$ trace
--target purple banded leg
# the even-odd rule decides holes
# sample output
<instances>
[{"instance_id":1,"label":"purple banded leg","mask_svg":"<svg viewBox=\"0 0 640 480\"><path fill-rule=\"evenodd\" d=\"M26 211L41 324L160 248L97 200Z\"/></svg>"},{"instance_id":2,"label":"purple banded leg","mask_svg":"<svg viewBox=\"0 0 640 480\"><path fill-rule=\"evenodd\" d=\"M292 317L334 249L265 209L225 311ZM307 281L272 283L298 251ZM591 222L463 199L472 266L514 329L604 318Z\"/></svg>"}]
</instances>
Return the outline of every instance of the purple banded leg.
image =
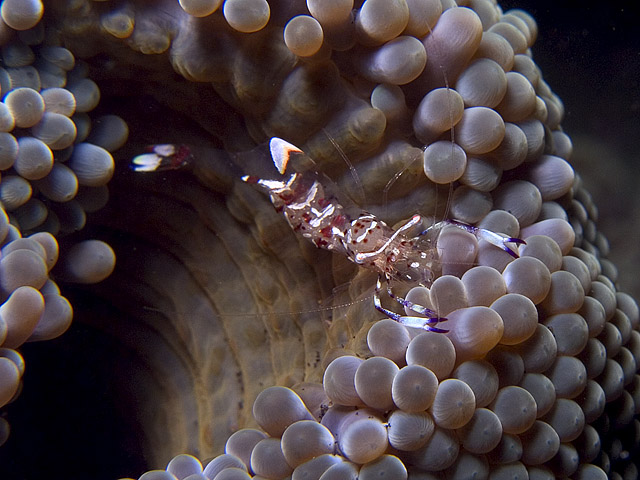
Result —
<instances>
[{"instance_id":1,"label":"purple banded leg","mask_svg":"<svg viewBox=\"0 0 640 480\"><path fill-rule=\"evenodd\" d=\"M507 245L508 243L521 244L527 244L524 240L517 238L511 237L485 229L476 227L456 220L447 219L428 228L433 228L437 226L452 225L464 230L474 235L478 239L482 239L504 251L514 258L518 258L519 257L518 253L513 250Z\"/></svg>"},{"instance_id":2,"label":"purple banded leg","mask_svg":"<svg viewBox=\"0 0 640 480\"><path fill-rule=\"evenodd\" d=\"M129 167L136 172L150 172L157 171L176 170L184 167L192 162L193 156L190 149L187 145L165 144L152 145L147 147L146 152L133 158Z\"/></svg>"},{"instance_id":3,"label":"purple banded leg","mask_svg":"<svg viewBox=\"0 0 640 480\"><path fill-rule=\"evenodd\" d=\"M374 295L374 305L376 309L391 319L394 320L407 327L420 328L438 333L445 333L449 330L439 328L431 326L447 320L436 316L435 312L419 305L416 305L403 299L402 300L408 304L414 305L418 310L411 309L417 311L422 309L427 312L430 312L435 316L426 318L422 317L403 316L385 308L381 305L380 296L382 289L382 276L379 274L376 284ZM399 299L395 296L391 298Z\"/></svg>"},{"instance_id":4,"label":"purple banded leg","mask_svg":"<svg viewBox=\"0 0 640 480\"><path fill-rule=\"evenodd\" d=\"M438 317L436 312L428 308L418 304L411 302L402 297L395 295L392 290L388 280L387 281L387 292L390 298L394 299L401 305L419 314L433 319L437 319ZM443 321L441 318L439 321Z\"/></svg>"}]
</instances>

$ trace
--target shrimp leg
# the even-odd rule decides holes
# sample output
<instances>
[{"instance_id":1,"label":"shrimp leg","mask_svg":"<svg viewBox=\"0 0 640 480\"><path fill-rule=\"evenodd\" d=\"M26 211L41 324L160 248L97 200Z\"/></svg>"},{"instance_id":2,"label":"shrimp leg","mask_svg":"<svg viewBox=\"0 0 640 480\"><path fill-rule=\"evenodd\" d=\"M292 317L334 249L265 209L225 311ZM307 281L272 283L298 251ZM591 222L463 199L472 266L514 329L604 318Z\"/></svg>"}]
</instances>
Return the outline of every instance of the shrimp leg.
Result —
<instances>
[{"instance_id":1,"label":"shrimp leg","mask_svg":"<svg viewBox=\"0 0 640 480\"><path fill-rule=\"evenodd\" d=\"M446 225L451 225L464 230L474 235L478 239L482 239L504 251L514 258L518 258L518 254L507 245L508 243L521 244L527 244L524 240L517 238L511 237L486 229L473 226L456 220L447 219L431 226L419 234L421 235L434 228L440 228Z\"/></svg>"},{"instance_id":2,"label":"shrimp leg","mask_svg":"<svg viewBox=\"0 0 640 480\"><path fill-rule=\"evenodd\" d=\"M431 326L447 320L444 318L437 317L436 313L429 309L412 303L402 299L403 304L411 308L410 305L420 309L422 311L415 310L419 313L425 313L427 317L404 316L387 309L381 305L380 294L382 290L382 276L379 274L376 284L374 295L374 304L375 308L389 318L398 322L408 327L419 328L438 333L445 333L449 330ZM394 297L393 298L399 299L400 297Z\"/></svg>"}]
</instances>

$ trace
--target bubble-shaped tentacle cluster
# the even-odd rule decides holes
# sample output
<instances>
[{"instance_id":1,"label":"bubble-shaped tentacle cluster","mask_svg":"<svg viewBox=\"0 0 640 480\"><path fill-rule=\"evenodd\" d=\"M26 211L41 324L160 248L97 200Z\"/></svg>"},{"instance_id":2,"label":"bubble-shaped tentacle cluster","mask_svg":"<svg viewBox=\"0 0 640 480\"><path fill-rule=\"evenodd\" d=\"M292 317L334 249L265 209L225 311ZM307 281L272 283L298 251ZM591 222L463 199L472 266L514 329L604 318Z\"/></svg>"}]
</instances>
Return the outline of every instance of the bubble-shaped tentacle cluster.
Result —
<instances>
[{"instance_id":1,"label":"bubble-shaped tentacle cluster","mask_svg":"<svg viewBox=\"0 0 640 480\"><path fill-rule=\"evenodd\" d=\"M410 291L406 298L448 317L448 334L415 331L375 315L369 302L352 302L372 289L367 272L345 273L339 261L302 246L256 191L238 182L205 140L198 147L209 162L193 168L200 184L182 188L183 176L124 185L143 189L152 208L97 220L110 226L138 220L122 229L155 244L158 251L141 250L125 260L143 285L128 295L176 320L138 328L164 338L165 350L142 344L151 364L161 368L178 399L166 406L165 416L180 412L182 434L168 439L162 434L149 441L156 449L155 465L166 462L177 446L204 457L226 450L204 467L194 457L178 456L162 471L149 472L140 478L285 478L307 475L316 478L370 478L384 470L399 478L534 476L538 478L601 478L633 475L638 435L640 341L638 307L631 297L616 290L616 269L607 259L608 241L596 230L597 210L569 163L572 142L560 127L564 106L544 80L530 53L538 30L533 18L519 10L504 12L491 1L478 0L459 7L450 2L423 0L367 0L354 10L350 1L316 2L169 0L154 2L74 2L69 10L52 7L58 37L74 55L112 54L113 64L96 75L107 81L132 78L130 64L147 76L146 91L221 140L227 151L238 152L276 135L301 147L360 204L392 225L416 212L441 217L452 182L451 218L527 241L516 259L460 229L444 229L437 240L442 273L429 289ZM48 121L34 129L32 112L17 116L20 101L39 98L21 89L4 102L6 125L33 129L22 140L28 153L43 144ZM284 311L304 312L340 281L352 278L347 307L333 310L326 326L314 314L276 315ZM49 165L19 165L15 181L23 188ZM142 192L120 191L110 213L124 211ZM219 278L242 277L238 287L221 290ZM177 365L164 365L165 352L181 352ZM4 14L15 2L4 0L1 17L12 29L13 20ZM79 180L83 170L70 159L66 164ZM121 285L135 285L135 280L123 275L114 277ZM19 364L4 362L13 379ZM46 251L49 236L33 239ZM89 83L71 92L76 101ZM344 164L347 157L362 184ZM169 63L181 78L167 74ZM333 261L335 278L326 279Z\"/></svg>"},{"instance_id":2,"label":"bubble-shaped tentacle cluster","mask_svg":"<svg viewBox=\"0 0 640 480\"><path fill-rule=\"evenodd\" d=\"M100 209L108 200L107 184L114 172L114 162L110 152L122 147L128 135L127 124L120 118L111 114L91 119L88 113L98 105L100 94L98 85L87 77L87 65L77 61L70 51L49 38L40 20L43 14L43 4L37 1L5 1L0 9L1 22L0 113L0 341L3 372L0 376L0 407L18 397L25 366L18 348L25 342L43 341L58 337L70 327L73 314L72 306L56 284L61 280L82 283L96 283L107 277L114 268L115 256L109 245L99 240L71 241L66 249L59 250L58 240L83 228L87 220L87 214ZM4 417L0 443L6 441L8 426Z\"/></svg>"}]
</instances>

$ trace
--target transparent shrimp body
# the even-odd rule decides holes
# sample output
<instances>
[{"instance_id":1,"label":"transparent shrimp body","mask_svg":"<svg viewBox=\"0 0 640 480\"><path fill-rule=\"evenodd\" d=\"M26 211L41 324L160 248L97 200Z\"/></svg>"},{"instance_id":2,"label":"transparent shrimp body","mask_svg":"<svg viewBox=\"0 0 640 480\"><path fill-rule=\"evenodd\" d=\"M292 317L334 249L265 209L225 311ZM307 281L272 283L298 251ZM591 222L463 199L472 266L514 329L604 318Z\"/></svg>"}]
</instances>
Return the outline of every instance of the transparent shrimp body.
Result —
<instances>
[{"instance_id":1,"label":"transparent shrimp body","mask_svg":"<svg viewBox=\"0 0 640 480\"><path fill-rule=\"evenodd\" d=\"M374 272L378 275L374 296L374 306L388 317L408 326L439 332L447 332L435 325L446 320L427 307L410 302L394 292L401 285L403 290L416 286L430 286L441 272L436 245L438 235L444 225L451 225L471 233L516 257L516 253L508 247L508 243L525 243L521 240L452 220L445 220L422 230L422 217L416 214L397 229L393 229L374 215L360 210L355 204L339 196L335 184L323 174L311 169L293 173L286 177L285 172L292 156L300 155L306 160L310 160L301 149L275 136L268 144L274 165L283 178L279 179L264 179L250 175L241 176L243 181L258 185L266 190L275 209L284 216L292 229L318 247L343 255L356 264ZM132 159L132 169L142 172L182 168L189 165L193 158L187 146L157 145L149 152ZM385 283L388 296L407 309L422 316L403 316L382 306L380 297Z\"/></svg>"},{"instance_id":2,"label":"transparent shrimp body","mask_svg":"<svg viewBox=\"0 0 640 480\"><path fill-rule=\"evenodd\" d=\"M405 292L408 288L419 286L429 287L440 274L440 265L436 248L437 236L443 224L437 224L422 231L415 237L408 237L407 233L423 222L419 215L414 215L411 219L396 230L392 229L373 215L363 215L352 222L352 227L349 232L347 249L353 262L378 273L374 298L374 306L387 316L405 325L437 332L447 332L434 325L447 319L438 317L436 312L424 306L412 303L394 292L400 285ZM421 316L402 316L382 306L380 296L384 280L389 297Z\"/></svg>"},{"instance_id":3,"label":"transparent shrimp body","mask_svg":"<svg viewBox=\"0 0 640 480\"><path fill-rule=\"evenodd\" d=\"M263 180L252 177L244 177L245 181L258 184L267 188L272 203L277 212L282 213L294 231L314 243L317 247L333 251L340 254L349 255L345 240L347 236L351 220L341 203L326 187L326 182L320 182L320 176L315 172L309 171L304 173L293 173L287 181Z\"/></svg>"},{"instance_id":4,"label":"transparent shrimp body","mask_svg":"<svg viewBox=\"0 0 640 480\"><path fill-rule=\"evenodd\" d=\"M431 268L435 260L435 249L430 237L422 234L414 238L407 237L408 230L421 223L421 216L415 215L396 231L374 215L361 211L350 202L339 198L331 181L323 175L313 170L291 174L286 180L267 180L249 176L242 177L246 182L259 184L267 190L276 211L283 214L293 230L311 241L318 247L346 255L354 263L382 275L387 279L424 285L432 280ZM300 149L278 138L272 138L270 147L275 164L283 174L290 154L294 153L303 154Z\"/></svg>"},{"instance_id":5,"label":"transparent shrimp body","mask_svg":"<svg viewBox=\"0 0 640 480\"><path fill-rule=\"evenodd\" d=\"M446 220L431 226L412 237L408 235L422 224L422 217L417 215L395 230L370 213L350 214L356 207L343 199L339 200L333 184L324 175L312 170L292 174L285 180L266 180L251 176L241 177L245 182L258 184L266 189L276 210L284 215L292 229L311 241L318 247L346 255L351 261L378 274L374 296L374 304L377 309L389 317L405 325L440 332L446 332L434 325L447 319L438 317L437 313L424 306L415 304L395 294L393 286L399 282L406 286L430 286L439 273L436 243L436 236L444 225L452 225L467 231L497 246L513 256L518 255L505 244L525 242L453 220ZM305 155L299 148L275 136L269 143L273 162L283 176L292 154ZM382 306L380 299L383 283L385 283L388 295L406 308L422 316L402 316Z\"/></svg>"},{"instance_id":6,"label":"transparent shrimp body","mask_svg":"<svg viewBox=\"0 0 640 480\"><path fill-rule=\"evenodd\" d=\"M393 230L373 215L365 214L353 221L347 235L347 249L351 258L356 263L384 275L387 281L396 281L413 286L429 286L438 274L433 270L438 270L435 229L430 228L410 239L406 232L422 222L420 215L415 215L397 230Z\"/></svg>"}]
</instances>

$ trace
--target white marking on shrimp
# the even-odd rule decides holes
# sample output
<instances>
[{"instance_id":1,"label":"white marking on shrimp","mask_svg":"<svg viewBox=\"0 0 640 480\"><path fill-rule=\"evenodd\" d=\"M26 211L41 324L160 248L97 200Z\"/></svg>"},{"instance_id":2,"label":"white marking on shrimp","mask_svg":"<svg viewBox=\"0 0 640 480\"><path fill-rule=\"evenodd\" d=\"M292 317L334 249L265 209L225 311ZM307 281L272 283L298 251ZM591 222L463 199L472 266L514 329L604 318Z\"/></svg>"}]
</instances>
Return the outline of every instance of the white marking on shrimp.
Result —
<instances>
[{"instance_id":1,"label":"white marking on shrimp","mask_svg":"<svg viewBox=\"0 0 640 480\"><path fill-rule=\"evenodd\" d=\"M409 301L394 292L394 285L429 287L437 275L435 266L439 260L436 246L438 234L444 226L451 225L466 231L516 257L517 253L509 247L508 243L525 243L521 240L449 219L435 223L413 236L409 234L423 224L423 217L417 213L395 231L375 215L363 211L350 200L338 195L338 189L326 175L315 170L291 173L287 178L285 173L293 154L304 156L307 163L314 163L300 148L280 138L274 137L269 141L269 148L274 166L284 178L280 180L264 179L250 175L241 176L242 181L257 185L267 192L276 211L283 214L293 231L312 242L315 246L345 256L352 262L378 275L373 296L374 307L380 312L404 325L437 332L447 332L435 325L446 320L431 309ZM148 152L132 159L132 168L137 172L143 172L180 169L188 165L194 159L189 147L184 145L161 144L149 147ZM388 295L406 309L422 316L407 316L396 313L382 306L380 297L384 283ZM321 307L316 311L325 311L344 306ZM401 172L394 176L395 181Z\"/></svg>"},{"instance_id":2,"label":"white marking on shrimp","mask_svg":"<svg viewBox=\"0 0 640 480\"><path fill-rule=\"evenodd\" d=\"M249 175L242 176L243 181L258 185L266 190L275 209L285 217L293 230L314 243L318 247L344 255L353 262L378 274L374 296L374 307L387 316L405 325L438 332L447 331L434 326L447 319L439 317L433 310L406 300L393 292L392 281L398 281L415 286L430 286L434 279L433 265L437 260L435 241L431 241L427 235L433 231L439 232L444 225L451 225L464 230L516 257L517 253L509 247L508 243L520 244L524 241L452 220L445 220L430 226L414 237L409 237L405 234L422 221L422 217L417 214L395 231L375 216L366 212L354 216L348 212L358 208L346 200L324 192L331 191L329 178L315 170L291 173L288 179L280 181L262 179ZM270 142L270 149L275 167L283 174L292 154L306 155L302 150L275 136ZM425 317L400 315L382 306L380 300L383 281L387 286L387 294L403 306Z\"/></svg>"}]
</instances>

